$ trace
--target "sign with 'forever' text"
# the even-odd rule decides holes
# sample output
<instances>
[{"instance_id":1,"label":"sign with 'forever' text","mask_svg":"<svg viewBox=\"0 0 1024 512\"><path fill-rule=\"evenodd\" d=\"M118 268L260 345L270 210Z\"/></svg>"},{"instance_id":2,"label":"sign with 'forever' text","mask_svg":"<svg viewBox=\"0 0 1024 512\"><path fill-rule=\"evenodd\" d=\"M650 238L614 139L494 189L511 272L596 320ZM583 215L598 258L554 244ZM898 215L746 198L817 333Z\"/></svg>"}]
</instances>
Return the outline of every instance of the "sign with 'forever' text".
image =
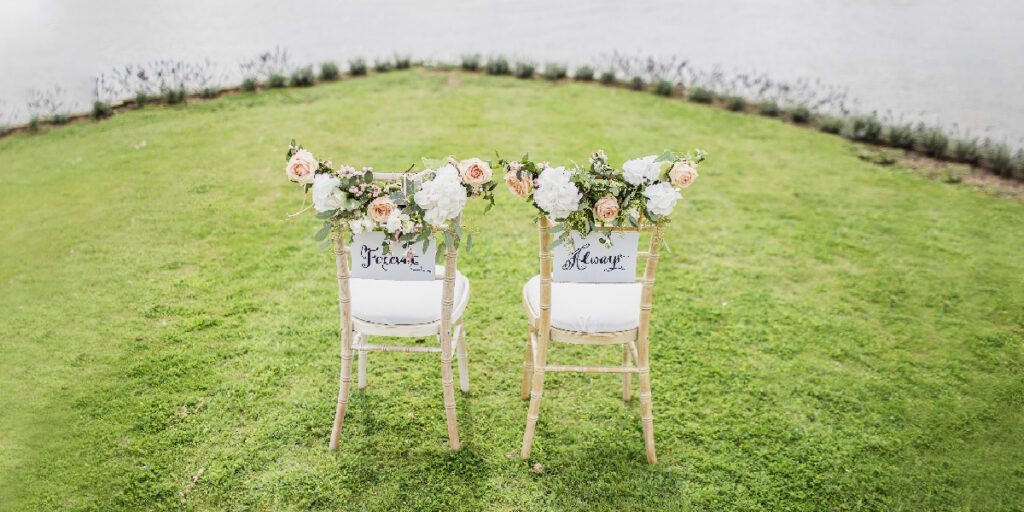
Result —
<instances>
[{"instance_id":1,"label":"sign with 'forever' text","mask_svg":"<svg viewBox=\"0 0 1024 512\"><path fill-rule=\"evenodd\" d=\"M402 248L399 242L392 243L390 254L385 254L383 244L385 233L378 231L368 231L353 235L351 273L353 278L409 281L434 279L436 244L432 243L425 254L422 250L422 242L410 245L411 253Z\"/></svg>"},{"instance_id":2,"label":"sign with 'forever' text","mask_svg":"<svg viewBox=\"0 0 1024 512\"><path fill-rule=\"evenodd\" d=\"M583 238L577 233L571 233L573 244L563 243L553 249L554 264L553 279L559 282L622 283L635 281L639 236L639 232L613 232L610 238L600 233L592 233ZM611 246L605 247L610 240Z\"/></svg>"}]
</instances>

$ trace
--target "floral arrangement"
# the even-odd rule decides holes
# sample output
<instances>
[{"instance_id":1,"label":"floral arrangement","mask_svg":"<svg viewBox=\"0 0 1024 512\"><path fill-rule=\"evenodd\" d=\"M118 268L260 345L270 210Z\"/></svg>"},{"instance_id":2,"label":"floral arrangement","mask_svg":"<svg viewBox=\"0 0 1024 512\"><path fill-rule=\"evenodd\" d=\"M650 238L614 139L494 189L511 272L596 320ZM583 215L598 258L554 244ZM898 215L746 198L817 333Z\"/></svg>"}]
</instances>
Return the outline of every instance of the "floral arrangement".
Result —
<instances>
[{"instance_id":1,"label":"floral arrangement","mask_svg":"<svg viewBox=\"0 0 1024 512\"><path fill-rule=\"evenodd\" d=\"M388 253L395 242L407 250L414 243L423 243L423 251L427 249L435 231L441 231L444 235L436 253L443 254L445 246L458 247L462 236L462 229L458 220L469 197L478 197L489 201L487 210L493 205L495 184L490 162L475 158L460 161L452 157L442 160L422 159L424 170L414 173L415 164L402 173L402 181L375 184L373 167L356 168L346 165L335 166L331 161L319 159L293 140L288 149L286 171L288 179L302 185L306 194L312 196L312 207L318 212L316 217L325 221L314 238L323 241L322 248L330 244L328 238L333 226L347 227L353 234L369 231L382 231L386 233L384 250ZM471 237L467 234L467 251L471 244ZM303 198L303 209L295 215L308 209Z\"/></svg>"},{"instance_id":2,"label":"floral arrangement","mask_svg":"<svg viewBox=\"0 0 1024 512\"><path fill-rule=\"evenodd\" d=\"M553 167L545 162L532 162L526 154L518 161L498 161L505 169L505 181L508 188L515 196L531 201L540 213L549 217L557 223L550 231L561 233L552 243L552 247L570 241L570 232L575 231L585 236L597 230L610 237L612 227L631 226L639 228L640 224L666 222L681 196L680 189L688 187L697 177L697 165L707 157L699 148L692 153L667 152L626 161L621 170L612 167L603 151L596 151L589 157L589 166Z\"/></svg>"}]
</instances>

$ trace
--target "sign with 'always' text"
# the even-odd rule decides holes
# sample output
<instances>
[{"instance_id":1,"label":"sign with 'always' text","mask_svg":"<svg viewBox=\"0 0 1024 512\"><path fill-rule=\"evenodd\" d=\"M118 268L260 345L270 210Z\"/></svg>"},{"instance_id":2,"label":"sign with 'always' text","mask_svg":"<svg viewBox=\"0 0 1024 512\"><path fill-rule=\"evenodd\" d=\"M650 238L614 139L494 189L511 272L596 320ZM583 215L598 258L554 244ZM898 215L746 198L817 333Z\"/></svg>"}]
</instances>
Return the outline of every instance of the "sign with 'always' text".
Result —
<instances>
[{"instance_id":1,"label":"sign with 'always' text","mask_svg":"<svg viewBox=\"0 0 1024 512\"><path fill-rule=\"evenodd\" d=\"M553 273L553 281L564 282L614 283L635 282L639 236L639 232L613 232L610 238L606 235L599 233L592 233L583 238L577 233L571 233L573 244L563 243L553 249L554 264ZM611 246L605 247L610 240Z\"/></svg>"},{"instance_id":2,"label":"sign with 'always' text","mask_svg":"<svg viewBox=\"0 0 1024 512\"><path fill-rule=\"evenodd\" d=\"M353 235L351 273L353 278L403 281L434 280L436 245L432 242L425 254L422 250L422 242L410 245L411 252L402 248L399 242L392 243L389 254L385 254L383 244L385 233L378 231L367 231Z\"/></svg>"}]
</instances>

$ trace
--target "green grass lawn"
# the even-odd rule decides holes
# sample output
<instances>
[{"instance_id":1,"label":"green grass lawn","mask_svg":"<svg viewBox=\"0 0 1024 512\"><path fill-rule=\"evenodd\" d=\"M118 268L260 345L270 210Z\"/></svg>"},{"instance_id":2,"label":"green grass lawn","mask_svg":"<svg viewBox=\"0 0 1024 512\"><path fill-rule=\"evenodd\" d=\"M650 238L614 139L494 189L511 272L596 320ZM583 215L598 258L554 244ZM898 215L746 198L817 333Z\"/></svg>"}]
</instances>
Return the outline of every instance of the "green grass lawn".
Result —
<instances>
[{"instance_id":1,"label":"green grass lawn","mask_svg":"<svg viewBox=\"0 0 1024 512\"><path fill-rule=\"evenodd\" d=\"M865 163L846 140L779 122L621 89L414 70L302 89L276 90L176 108L147 107L98 124L80 123L34 136L18 135L0 141L0 509L10 510L762 510L1024 510L1024 205ZM285 181L283 154L293 137L324 158L386 170L404 169L421 157L519 155L557 162L584 161L591 150L604 148L613 162L670 149L704 148L712 155L674 215L656 286L651 349L658 465L645 463L638 398L623 404L618 375L549 375L531 461L505 456L520 446L528 403L518 400L526 322L520 286L538 270L532 209L500 189L497 207L485 216L479 203L467 210L465 223L475 230L473 251L459 260L474 289L466 314L472 392L456 395L463 451L448 452L437 358L413 354L372 354L368 390L354 390L339 451L326 450L336 400L339 343L333 256L310 239L320 224L310 215L288 219L302 201L298 187ZM553 364L618 362L619 349L556 346L550 352Z\"/></svg>"}]
</instances>

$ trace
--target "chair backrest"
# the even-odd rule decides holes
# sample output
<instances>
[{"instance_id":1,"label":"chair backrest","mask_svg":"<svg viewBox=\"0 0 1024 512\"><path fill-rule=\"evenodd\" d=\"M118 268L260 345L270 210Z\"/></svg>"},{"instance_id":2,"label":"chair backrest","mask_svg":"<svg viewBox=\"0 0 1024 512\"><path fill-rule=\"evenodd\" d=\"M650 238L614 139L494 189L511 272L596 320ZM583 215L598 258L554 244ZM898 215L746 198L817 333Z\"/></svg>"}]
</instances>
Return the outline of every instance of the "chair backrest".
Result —
<instances>
[{"instance_id":1,"label":"chair backrest","mask_svg":"<svg viewBox=\"0 0 1024 512\"><path fill-rule=\"evenodd\" d=\"M543 329L550 326L551 287L552 281L567 282L608 283L642 282L640 309L640 330L646 334L649 327L649 319L653 298L653 292L664 229L662 224L648 224L638 227L622 227L612 228L612 246L609 248L595 242L594 238L605 238L603 231L584 240L577 234L572 234L576 242L571 248L560 245L550 250L552 234L549 230L554 225L548 217L542 216L539 223L540 271L540 323ZM642 232L651 232L648 251L638 251L639 237ZM636 277L636 268L640 259L646 260L642 277Z\"/></svg>"}]
</instances>

